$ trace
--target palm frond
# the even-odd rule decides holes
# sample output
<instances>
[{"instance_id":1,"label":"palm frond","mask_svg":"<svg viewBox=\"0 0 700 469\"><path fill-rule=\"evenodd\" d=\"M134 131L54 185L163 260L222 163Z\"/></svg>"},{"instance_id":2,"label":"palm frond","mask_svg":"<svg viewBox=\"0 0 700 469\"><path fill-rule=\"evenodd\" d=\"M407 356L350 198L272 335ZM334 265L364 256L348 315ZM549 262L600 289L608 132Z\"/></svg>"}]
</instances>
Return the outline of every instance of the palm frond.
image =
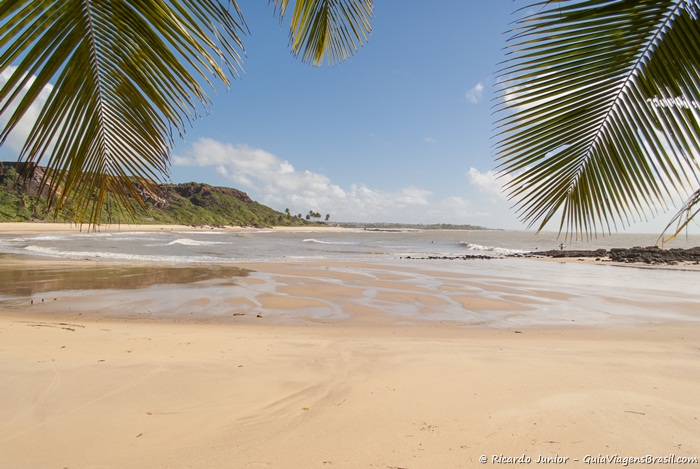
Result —
<instances>
[{"instance_id":1,"label":"palm frond","mask_svg":"<svg viewBox=\"0 0 700 469\"><path fill-rule=\"evenodd\" d=\"M505 188L518 207L520 218L541 229L557 215L561 216L559 231L589 236L599 231L609 232L646 216L690 185L697 186L700 165L699 110L696 106L700 92L700 27L697 18L698 0L563 0L539 2L531 6L538 12L518 21L511 40L509 59L500 73L504 86L498 111L505 115L497 121L499 141L497 147L500 172L516 175ZM679 98L686 99L690 106L661 106L653 104Z\"/></svg>"},{"instance_id":2,"label":"palm frond","mask_svg":"<svg viewBox=\"0 0 700 469\"><path fill-rule=\"evenodd\" d=\"M371 30L370 20L373 12L373 0L295 0L290 27L290 46L295 56L301 55L303 62L319 65L326 59L329 65L334 65L345 60L355 53L362 44L367 41ZM283 18L287 10L290 0L274 0L276 14Z\"/></svg>"},{"instance_id":3,"label":"palm frond","mask_svg":"<svg viewBox=\"0 0 700 469\"><path fill-rule=\"evenodd\" d=\"M4 141L42 91L55 79L53 88L20 154L21 160L36 164L48 157L46 179L56 211L68 203L74 204L80 223L88 217L91 224L98 223L102 205L108 193L115 193L122 207L130 207L129 195L140 201L138 183L149 189L168 172L173 131L183 134L201 106L206 108L210 101L200 81L211 84L210 77L216 77L226 84L239 65L243 21L235 1L226 7L216 0L120 0L57 0L51 1L15 0L0 2L0 71L15 69L0 91L0 114L14 108L7 125L0 133L0 143Z\"/></svg>"},{"instance_id":4,"label":"palm frond","mask_svg":"<svg viewBox=\"0 0 700 469\"><path fill-rule=\"evenodd\" d=\"M690 196L679 211L666 226L658 241L666 243L672 240L682 232L700 212L700 188ZM663 236L667 231L672 231L672 234L666 237Z\"/></svg>"}]
</instances>

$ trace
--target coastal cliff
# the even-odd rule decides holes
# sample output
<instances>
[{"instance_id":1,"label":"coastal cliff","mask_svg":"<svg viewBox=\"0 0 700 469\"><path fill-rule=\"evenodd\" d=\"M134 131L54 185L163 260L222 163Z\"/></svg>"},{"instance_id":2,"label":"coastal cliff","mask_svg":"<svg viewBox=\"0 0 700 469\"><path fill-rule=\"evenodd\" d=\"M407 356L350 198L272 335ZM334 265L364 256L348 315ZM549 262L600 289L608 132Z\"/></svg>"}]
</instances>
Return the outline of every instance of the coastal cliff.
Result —
<instances>
[{"instance_id":1,"label":"coastal cliff","mask_svg":"<svg viewBox=\"0 0 700 469\"><path fill-rule=\"evenodd\" d=\"M102 214L102 223L168 224L225 226L298 226L315 224L299 217L276 211L251 199L246 193L234 188L218 187L200 183L191 182L182 184L163 184L158 186L159 190L155 195L142 190L143 206L133 202L134 214L130 215L112 206L108 203ZM16 163L0 162L0 222L54 221L61 222L73 221L73 214L69 208L56 213L47 203L46 189L40 184L44 175L42 167L36 167L24 177L19 177Z\"/></svg>"}]
</instances>

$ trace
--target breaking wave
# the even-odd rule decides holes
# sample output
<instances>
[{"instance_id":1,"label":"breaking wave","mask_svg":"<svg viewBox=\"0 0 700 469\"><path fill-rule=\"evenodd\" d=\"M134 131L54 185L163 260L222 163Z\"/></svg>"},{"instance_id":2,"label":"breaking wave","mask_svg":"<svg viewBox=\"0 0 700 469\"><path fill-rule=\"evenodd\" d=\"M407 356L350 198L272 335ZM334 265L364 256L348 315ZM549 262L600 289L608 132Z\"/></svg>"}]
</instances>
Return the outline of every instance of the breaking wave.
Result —
<instances>
[{"instance_id":1,"label":"breaking wave","mask_svg":"<svg viewBox=\"0 0 700 469\"><path fill-rule=\"evenodd\" d=\"M358 243L336 241L336 242L323 241L311 238L309 239L304 239L303 242L306 243L316 243L320 244L339 245L355 245Z\"/></svg>"},{"instance_id":2,"label":"breaking wave","mask_svg":"<svg viewBox=\"0 0 700 469\"><path fill-rule=\"evenodd\" d=\"M473 243L464 242L460 242L459 245L465 247L470 250L475 251L490 253L501 256L519 254L525 253L528 251L513 249L505 248L494 246L486 246Z\"/></svg>"},{"instance_id":3,"label":"breaking wave","mask_svg":"<svg viewBox=\"0 0 700 469\"><path fill-rule=\"evenodd\" d=\"M208 241L200 241L188 238L178 238L166 244L169 245L175 245L175 244L191 246L202 246L220 244L227 244L226 242Z\"/></svg>"}]
</instances>

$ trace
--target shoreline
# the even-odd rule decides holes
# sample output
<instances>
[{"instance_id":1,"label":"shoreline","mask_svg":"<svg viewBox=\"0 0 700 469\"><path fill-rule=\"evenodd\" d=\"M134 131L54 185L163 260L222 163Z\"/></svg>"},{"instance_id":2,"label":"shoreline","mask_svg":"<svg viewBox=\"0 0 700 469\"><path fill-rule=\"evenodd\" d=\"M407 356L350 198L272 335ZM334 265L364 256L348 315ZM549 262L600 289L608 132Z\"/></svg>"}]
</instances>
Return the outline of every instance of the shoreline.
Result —
<instances>
[{"instance_id":1,"label":"shoreline","mask_svg":"<svg viewBox=\"0 0 700 469\"><path fill-rule=\"evenodd\" d=\"M595 258L587 257L553 257L533 256L531 257L522 257L542 262L565 263L582 263L594 265L605 265L617 267L656 270L670 270L677 271L700 272L700 265L694 261L680 262L673 264L649 264L642 262L627 262L615 261L608 257Z\"/></svg>"},{"instance_id":2,"label":"shoreline","mask_svg":"<svg viewBox=\"0 0 700 469\"><path fill-rule=\"evenodd\" d=\"M593 283L597 270L619 265L582 262L567 273L560 271L558 259L504 259L466 262L405 260L361 261L299 261L210 264L165 264L75 260L30 259L7 256L0 274L0 310L22 312L30 316L58 312L68 319L102 317L119 320L237 324L358 326L379 324L463 328L517 328L559 326L644 325L683 321L691 326L700 324L700 296L684 285L678 285L680 296L671 289L664 289L641 273L630 274L639 278L630 284L627 275L618 282L614 274L604 273L601 281ZM528 262L541 264L537 269L554 283L546 285L528 275ZM663 278L683 274L664 267L652 267ZM500 271L493 276L483 269L496 261ZM579 276L592 279L581 284ZM693 279L682 277L685 285Z\"/></svg>"},{"instance_id":3,"label":"shoreline","mask_svg":"<svg viewBox=\"0 0 700 469\"><path fill-rule=\"evenodd\" d=\"M221 226L211 226L205 225L201 226L158 224L140 224L136 225L124 224L116 225L101 225L96 232L112 233L117 232L148 232L171 231L177 232L182 231L224 231L229 232L266 231L295 232L304 231L335 232L354 231L358 229L335 226L311 226L269 227ZM68 233L91 232L88 225L78 225L70 223L24 222L0 222L0 234L33 234L56 233Z\"/></svg>"},{"instance_id":4,"label":"shoreline","mask_svg":"<svg viewBox=\"0 0 700 469\"><path fill-rule=\"evenodd\" d=\"M700 294L693 289L695 277L653 266L654 272L629 269L623 277L606 270L601 262L566 259L510 259L462 261L378 260L251 262L202 265L54 259L11 255L0 257L0 377L0 467L83 467L226 468L230 467L341 468L473 468L481 458L528 456L535 461L557 456L569 458L566 467L586 467L585 456L656 456L700 457L700 360Z\"/></svg>"}]
</instances>

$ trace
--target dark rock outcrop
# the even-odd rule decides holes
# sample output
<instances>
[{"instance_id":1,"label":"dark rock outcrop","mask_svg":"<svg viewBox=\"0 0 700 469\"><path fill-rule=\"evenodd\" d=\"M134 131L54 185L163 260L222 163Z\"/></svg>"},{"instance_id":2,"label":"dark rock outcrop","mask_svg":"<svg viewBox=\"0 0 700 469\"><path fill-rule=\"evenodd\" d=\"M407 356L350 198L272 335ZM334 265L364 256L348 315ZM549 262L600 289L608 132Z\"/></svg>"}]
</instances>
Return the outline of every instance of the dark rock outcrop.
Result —
<instances>
[{"instance_id":1,"label":"dark rock outcrop","mask_svg":"<svg viewBox=\"0 0 700 469\"><path fill-rule=\"evenodd\" d=\"M656 246L649 247L619 248L610 249L609 256L612 261L630 263L659 264L674 264L682 262L700 263L700 247L696 247L688 249L680 249L678 248L663 250Z\"/></svg>"},{"instance_id":2,"label":"dark rock outcrop","mask_svg":"<svg viewBox=\"0 0 700 469\"><path fill-rule=\"evenodd\" d=\"M664 250L656 246L648 247L618 248L591 250L556 250L526 253L523 257L577 258L609 258L612 262L631 263L637 263L651 265L671 265L683 262L700 264L700 247L685 249L676 248Z\"/></svg>"},{"instance_id":3,"label":"dark rock outcrop","mask_svg":"<svg viewBox=\"0 0 700 469\"><path fill-rule=\"evenodd\" d=\"M599 249L597 250L556 250L532 252L527 254L526 257L540 257L563 258L576 258L599 257L604 257L608 256L608 252L604 249Z\"/></svg>"}]
</instances>

